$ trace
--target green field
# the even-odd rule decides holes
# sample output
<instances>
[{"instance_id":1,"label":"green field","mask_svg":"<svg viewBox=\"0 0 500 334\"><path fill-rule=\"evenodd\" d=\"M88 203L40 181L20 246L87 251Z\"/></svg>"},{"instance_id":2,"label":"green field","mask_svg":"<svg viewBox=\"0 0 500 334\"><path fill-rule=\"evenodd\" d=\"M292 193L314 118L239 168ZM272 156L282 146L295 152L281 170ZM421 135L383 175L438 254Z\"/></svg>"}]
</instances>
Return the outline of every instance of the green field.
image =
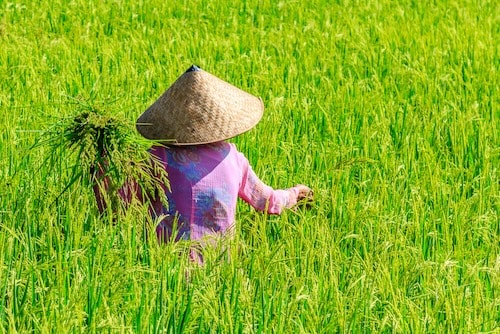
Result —
<instances>
[{"instance_id":1,"label":"green field","mask_svg":"<svg viewBox=\"0 0 500 334\"><path fill-rule=\"evenodd\" d=\"M270 0L122 1L46 0L38 1L0 1L0 333L83 333L500 333L500 2L484 0L430 1L346 0L274 1ZM70 151L55 156L48 145L33 146L44 132L65 117L77 115L82 101L126 120L132 132L135 119L192 63L262 98L267 109L257 128L233 140L247 156L261 180L278 189L304 183L314 188L316 200L311 210L286 211L282 216L267 216L239 203L237 232L230 248L231 261L221 260L216 250L208 250L205 266L193 265L186 256L187 243L160 245L144 238L145 213L138 208L114 222L99 216L91 190L86 184L71 183L72 169L79 164Z\"/></svg>"}]
</instances>

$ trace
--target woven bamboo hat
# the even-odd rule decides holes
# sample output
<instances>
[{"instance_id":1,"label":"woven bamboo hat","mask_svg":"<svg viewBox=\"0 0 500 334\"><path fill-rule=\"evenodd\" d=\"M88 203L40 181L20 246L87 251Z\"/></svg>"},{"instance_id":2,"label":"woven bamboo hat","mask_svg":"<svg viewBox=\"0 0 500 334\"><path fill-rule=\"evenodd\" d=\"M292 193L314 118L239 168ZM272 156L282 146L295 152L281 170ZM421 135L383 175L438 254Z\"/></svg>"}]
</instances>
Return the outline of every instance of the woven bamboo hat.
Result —
<instances>
[{"instance_id":1,"label":"woven bamboo hat","mask_svg":"<svg viewBox=\"0 0 500 334\"><path fill-rule=\"evenodd\" d=\"M248 131L256 125L262 117L264 108L262 100L240 89L193 65L183 74L138 118L136 126L140 134L149 139L164 141L168 144L177 145L191 145L211 143L228 139Z\"/></svg>"}]
</instances>

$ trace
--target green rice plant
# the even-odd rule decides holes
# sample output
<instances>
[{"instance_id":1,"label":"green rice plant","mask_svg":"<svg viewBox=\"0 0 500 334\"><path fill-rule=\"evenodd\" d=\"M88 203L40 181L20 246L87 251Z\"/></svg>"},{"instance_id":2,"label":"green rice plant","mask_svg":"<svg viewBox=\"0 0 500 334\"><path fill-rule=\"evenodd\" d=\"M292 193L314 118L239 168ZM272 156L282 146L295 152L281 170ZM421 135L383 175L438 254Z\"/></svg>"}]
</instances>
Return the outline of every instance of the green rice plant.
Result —
<instances>
[{"instance_id":1,"label":"green rice plant","mask_svg":"<svg viewBox=\"0 0 500 334\"><path fill-rule=\"evenodd\" d=\"M0 332L19 333L409 333L499 333L500 323L500 179L499 1L460 0L423 1L401 0L332 1L326 0L296 1L249 0L236 3L220 0L152 1L17 0L0 2L0 272ZM109 132L107 154L107 175L117 189L126 179L132 165L120 162L131 143L130 154L139 159L151 143L135 137L131 122L192 62L263 99L266 109L261 122L252 130L232 140L247 157L260 178L274 188L303 183L313 187L316 199L312 210L287 211L281 216L262 215L240 202L234 239L230 243L230 261L221 261L218 251L207 251L205 267L194 266L185 255L190 244L161 244L142 237L148 210L139 205L119 216L119 224L103 224L103 217L96 213L90 168L103 162L97 133ZM68 101L66 97L89 94L91 98Z\"/></svg>"},{"instance_id":2,"label":"green rice plant","mask_svg":"<svg viewBox=\"0 0 500 334\"><path fill-rule=\"evenodd\" d=\"M76 114L71 116L61 119L50 127L40 138L36 143L35 147L45 145L49 147L48 154L45 160L49 166L58 166L61 159L70 161L70 172L59 196L74 185L92 187L102 195L104 201L113 212L121 212L128 206L127 199L118 192L120 188L129 183L132 189L136 183L140 190L138 199L142 202L147 200L149 196L158 196L164 205L168 205L166 195L168 184L167 174L160 161L149 153L147 149L153 143L142 138L132 131L126 122L115 115L84 100L78 99L76 105Z\"/></svg>"}]
</instances>

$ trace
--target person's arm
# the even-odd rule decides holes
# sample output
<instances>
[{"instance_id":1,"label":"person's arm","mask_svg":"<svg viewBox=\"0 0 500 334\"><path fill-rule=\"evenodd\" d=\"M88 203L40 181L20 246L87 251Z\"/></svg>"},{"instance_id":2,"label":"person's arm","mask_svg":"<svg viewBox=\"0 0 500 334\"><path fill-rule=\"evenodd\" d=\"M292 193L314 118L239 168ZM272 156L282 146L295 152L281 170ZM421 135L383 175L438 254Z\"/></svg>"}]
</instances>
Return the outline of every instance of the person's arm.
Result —
<instances>
[{"instance_id":1,"label":"person's arm","mask_svg":"<svg viewBox=\"0 0 500 334\"><path fill-rule=\"evenodd\" d=\"M288 189L276 190L267 185L260 180L250 166L247 159L239 152L239 160L243 173L242 180L239 192L239 197L256 209L260 211L265 211L270 214L281 214L283 209L292 207L301 201L312 201L313 193L309 187L300 184Z\"/></svg>"},{"instance_id":2,"label":"person's arm","mask_svg":"<svg viewBox=\"0 0 500 334\"><path fill-rule=\"evenodd\" d=\"M107 174L106 176L106 161L100 163L95 167L91 167L91 178L93 182L93 190L99 211L101 214L107 209L110 196L110 191L114 191L110 187L111 180ZM133 198L142 198L138 184L134 181L129 181L116 190L121 202L127 206L132 202Z\"/></svg>"},{"instance_id":3,"label":"person's arm","mask_svg":"<svg viewBox=\"0 0 500 334\"><path fill-rule=\"evenodd\" d=\"M99 211L101 214L107 209L107 204L105 198L107 196L107 192L109 188L109 177L105 176L105 172L103 167L100 163L96 166L98 167L92 166L90 172L93 186L93 190L96 200Z\"/></svg>"}]
</instances>

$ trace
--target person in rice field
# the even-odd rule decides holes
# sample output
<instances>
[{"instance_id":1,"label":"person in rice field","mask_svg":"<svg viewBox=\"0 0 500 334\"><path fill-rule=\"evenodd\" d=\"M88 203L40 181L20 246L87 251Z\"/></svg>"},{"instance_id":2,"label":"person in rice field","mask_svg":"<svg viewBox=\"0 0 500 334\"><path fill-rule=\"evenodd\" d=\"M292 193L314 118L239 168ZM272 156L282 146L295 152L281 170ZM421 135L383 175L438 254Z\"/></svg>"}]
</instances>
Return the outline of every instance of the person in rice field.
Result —
<instances>
[{"instance_id":1,"label":"person in rice field","mask_svg":"<svg viewBox=\"0 0 500 334\"><path fill-rule=\"evenodd\" d=\"M160 161L168 176L170 190L165 187L169 207L162 205L158 198L150 196L153 218L159 220L156 231L159 241L178 240L201 240L207 236L228 234L234 228L237 199L240 198L259 211L264 211L270 214L281 214L285 209L294 207L298 202L311 202L314 194L308 186L299 184L287 189L274 189L262 182L254 172L247 159L233 144L226 141L251 129L261 120L264 108L262 100L193 65L174 82L137 120L136 128L143 137L164 143L152 147L149 152ZM119 189L122 199L129 202L138 191L137 186L128 184ZM99 208L102 212L106 206L100 188L95 185L94 190ZM195 251L190 255L200 261ZM101 165L99 172L101 176L105 173Z\"/></svg>"}]
</instances>

